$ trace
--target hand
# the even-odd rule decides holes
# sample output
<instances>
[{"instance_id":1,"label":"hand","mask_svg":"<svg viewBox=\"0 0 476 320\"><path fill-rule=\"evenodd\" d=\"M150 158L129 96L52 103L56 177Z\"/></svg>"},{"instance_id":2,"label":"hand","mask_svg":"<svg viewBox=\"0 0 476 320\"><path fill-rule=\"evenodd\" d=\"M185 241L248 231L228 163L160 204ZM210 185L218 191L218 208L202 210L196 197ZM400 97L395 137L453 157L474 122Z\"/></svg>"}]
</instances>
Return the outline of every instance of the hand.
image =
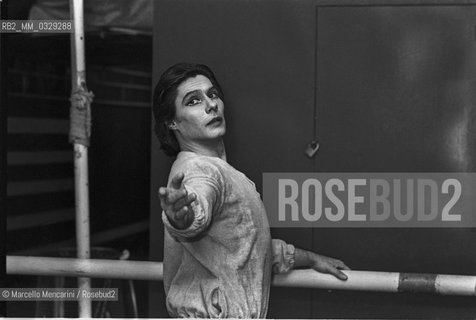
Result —
<instances>
[{"instance_id":1,"label":"hand","mask_svg":"<svg viewBox=\"0 0 476 320\"><path fill-rule=\"evenodd\" d=\"M331 274L341 280L347 280L347 276L340 270L350 270L350 268L344 264L341 260L339 260L325 256L319 255L314 253L310 253L311 268L322 273L326 273Z\"/></svg>"},{"instance_id":2,"label":"hand","mask_svg":"<svg viewBox=\"0 0 476 320\"><path fill-rule=\"evenodd\" d=\"M161 206L168 218L170 222L175 228L184 229L191 225L194 219L194 215L191 203L196 200L196 196L194 193L188 194L188 192L182 184L184 177L184 173L179 173L171 180L171 186L168 188L163 187L159 188L159 197Z\"/></svg>"}]
</instances>

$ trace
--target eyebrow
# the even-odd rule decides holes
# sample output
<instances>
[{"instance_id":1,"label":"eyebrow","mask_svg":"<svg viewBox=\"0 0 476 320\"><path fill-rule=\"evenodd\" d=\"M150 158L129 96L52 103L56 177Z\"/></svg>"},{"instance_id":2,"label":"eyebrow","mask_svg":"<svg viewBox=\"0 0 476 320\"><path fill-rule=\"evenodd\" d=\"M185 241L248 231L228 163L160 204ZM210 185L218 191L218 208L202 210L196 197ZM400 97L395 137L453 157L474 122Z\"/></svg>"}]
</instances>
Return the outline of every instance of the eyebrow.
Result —
<instances>
[{"instance_id":1,"label":"eyebrow","mask_svg":"<svg viewBox=\"0 0 476 320\"><path fill-rule=\"evenodd\" d=\"M182 104L184 104L187 99L191 96L197 94L198 94L202 91L197 89L198 90L194 90L187 93L182 100ZM215 86L210 87L207 91L207 93L211 91L212 90L217 90Z\"/></svg>"},{"instance_id":2,"label":"eyebrow","mask_svg":"<svg viewBox=\"0 0 476 320\"><path fill-rule=\"evenodd\" d=\"M188 92L184 97L182 100L182 103L186 103L184 102L190 97L188 96L194 95L200 93L200 90L195 90Z\"/></svg>"}]
</instances>

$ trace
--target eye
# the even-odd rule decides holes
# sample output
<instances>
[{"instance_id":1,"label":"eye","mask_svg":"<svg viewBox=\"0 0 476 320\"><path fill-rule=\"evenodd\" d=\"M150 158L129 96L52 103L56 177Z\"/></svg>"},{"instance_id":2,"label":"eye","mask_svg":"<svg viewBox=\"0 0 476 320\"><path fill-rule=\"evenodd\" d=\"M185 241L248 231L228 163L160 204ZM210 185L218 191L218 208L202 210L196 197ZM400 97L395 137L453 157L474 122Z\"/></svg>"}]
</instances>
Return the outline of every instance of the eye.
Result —
<instances>
[{"instance_id":1,"label":"eye","mask_svg":"<svg viewBox=\"0 0 476 320\"><path fill-rule=\"evenodd\" d=\"M219 98L217 91L213 90L211 91L210 91L208 95L210 99L215 99Z\"/></svg>"},{"instance_id":2,"label":"eye","mask_svg":"<svg viewBox=\"0 0 476 320\"><path fill-rule=\"evenodd\" d=\"M201 100L199 98L193 97L186 103L187 106L191 106L201 103Z\"/></svg>"}]
</instances>

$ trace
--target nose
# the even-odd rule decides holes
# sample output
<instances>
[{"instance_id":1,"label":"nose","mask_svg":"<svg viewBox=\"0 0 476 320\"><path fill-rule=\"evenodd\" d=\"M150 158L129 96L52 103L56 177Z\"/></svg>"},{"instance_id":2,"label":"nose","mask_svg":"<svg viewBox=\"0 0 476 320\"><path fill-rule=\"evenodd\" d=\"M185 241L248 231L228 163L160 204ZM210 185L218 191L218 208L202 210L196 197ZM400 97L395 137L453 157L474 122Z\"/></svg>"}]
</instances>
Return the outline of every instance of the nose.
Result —
<instances>
[{"instance_id":1,"label":"nose","mask_svg":"<svg viewBox=\"0 0 476 320\"><path fill-rule=\"evenodd\" d=\"M217 101L209 98L207 98L207 102L206 111L207 114L213 111L213 112L217 112L218 108L218 104Z\"/></svg>"}]
</instances>

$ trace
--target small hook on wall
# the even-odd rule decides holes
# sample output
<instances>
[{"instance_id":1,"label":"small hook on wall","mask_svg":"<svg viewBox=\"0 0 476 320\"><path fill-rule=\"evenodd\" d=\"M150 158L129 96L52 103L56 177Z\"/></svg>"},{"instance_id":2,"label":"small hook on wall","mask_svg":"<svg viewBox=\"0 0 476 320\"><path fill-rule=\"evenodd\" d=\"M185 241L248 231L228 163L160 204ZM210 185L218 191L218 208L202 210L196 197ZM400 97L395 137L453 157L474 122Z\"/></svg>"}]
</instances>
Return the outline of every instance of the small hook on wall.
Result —
<instances>
[{"instance_id":1,"label":"small hook on wall","mask_svg":"<svg viewBox=\"0 0 476 320\"><path fill-rule=\"evenodd\" d=\"M319 143L315 140L314 140L309 143L304 151L308 158L312 159L315 155L317 152L319 148Z\"/></svg>"}]
</instances>

